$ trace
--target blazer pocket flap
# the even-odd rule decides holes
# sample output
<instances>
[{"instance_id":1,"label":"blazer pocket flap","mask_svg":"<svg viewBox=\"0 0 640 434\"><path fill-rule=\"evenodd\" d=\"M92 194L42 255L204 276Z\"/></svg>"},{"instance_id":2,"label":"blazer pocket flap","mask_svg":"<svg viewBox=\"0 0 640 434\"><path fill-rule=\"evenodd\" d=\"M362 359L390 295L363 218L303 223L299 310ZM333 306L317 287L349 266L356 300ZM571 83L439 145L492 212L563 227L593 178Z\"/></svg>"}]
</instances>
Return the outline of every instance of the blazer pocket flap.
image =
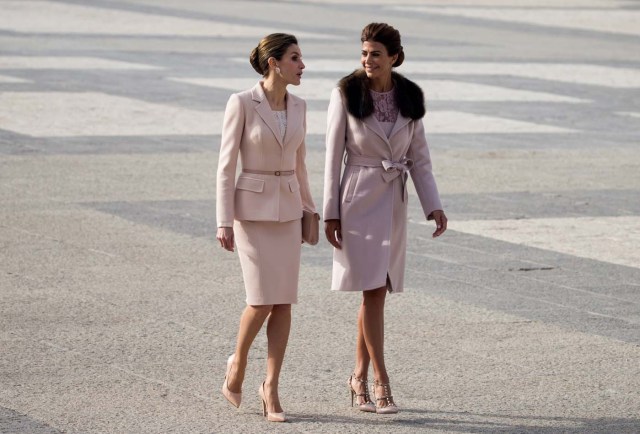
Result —
<instances>
[{"instance_id":1,"label":"blazer pocket flap","mask_svg":"<svg viewBox=\"0 0 640 434\"><path fill-rule=\"evenodd\" d=\"M235 188L242 190L246 190L259 193L263 192L264 188L265 181L260 179L251 178L245 177L239 177Z\"/></svg>"},{"instance_id":2,"label":"blazer pocket flap","mask_svg":"<svg viewBox=\"0 0 640 434\"><path fill-rule=\"evenodd\" d=\"M289 180L289 186L291 193L296 192L300 189L299 184L297 178L292 178L294 179Z\"/></svg>"}]
</instances>

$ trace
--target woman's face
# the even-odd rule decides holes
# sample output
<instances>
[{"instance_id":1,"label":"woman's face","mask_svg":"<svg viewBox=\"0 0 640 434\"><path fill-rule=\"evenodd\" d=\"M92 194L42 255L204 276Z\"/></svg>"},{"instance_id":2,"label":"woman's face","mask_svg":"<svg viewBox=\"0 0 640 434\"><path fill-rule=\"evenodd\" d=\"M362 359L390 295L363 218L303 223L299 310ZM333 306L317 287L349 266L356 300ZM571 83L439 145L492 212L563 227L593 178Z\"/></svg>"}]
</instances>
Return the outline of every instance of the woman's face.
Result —
<instances>
[{"instance_id":1,"label":"woman's face","mask_svg":"<svg viewBox=\"0 0 640 434\"><path fill-rule=\"evenodd\" d=\"M305 65L302 60L301 50L297 44L291 44L288 48L280 60L276 62L280 70L280 76L287 83L285 84L299 85L301 81L301 78Z\"/></svg>"},{"instance_id":2,"label":"woman's face","mask_svg":"<svg viewBox=\"0 0 640 434\"><path fill-rule=\"evenodd\" d=\"M361 63L366 72L368 78L373 79L386 78L391 74L392 66L397 59L397 55L389 56L386 47L381 43L373 41L364 41L362 46L361 59Z\"/></svg>"}]
</instances>

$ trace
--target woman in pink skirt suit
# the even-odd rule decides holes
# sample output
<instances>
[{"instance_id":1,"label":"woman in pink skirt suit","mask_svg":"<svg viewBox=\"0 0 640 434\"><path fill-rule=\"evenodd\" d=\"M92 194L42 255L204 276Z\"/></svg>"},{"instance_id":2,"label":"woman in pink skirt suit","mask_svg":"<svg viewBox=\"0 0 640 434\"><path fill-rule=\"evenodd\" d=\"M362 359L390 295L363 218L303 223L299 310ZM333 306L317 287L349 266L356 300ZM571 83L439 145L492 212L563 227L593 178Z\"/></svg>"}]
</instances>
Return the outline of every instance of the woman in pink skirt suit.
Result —
<instances>
[{"instance_id":1,"label":"woman in pink skirt suit","mask_svg":"<svg viewBox=\"0 0 640 434\"><path fill-rule=\"evenodd\" d=\"M384 358L384 305L387 292L400 293L403 289L406 247L407 211L406 179L410 173L427 220L435 220L437 227L434 238L446 231L447 219L442 209L434 177L422 119L425 113L423 93L418 85L392 70L403 63L404 55L399 32L386 23L371 23L362 30L361 68L343 78L331 95L328 118L324 197L325 234L334 248L332 289L339 291L363 291L363 300L358 314L355 369L348 381L348 387L360 410L379 413L398 413L398 408L393 400ZM374 371L374 401L370 398L367 382L370 361Z\"/></svg>"},{"instance_id":2,"label":"woman in pink skirt suit","mask_svg":"<svg viewBox=\"0 0 640 434\"><path fill-rule=\"evenodd\" d=\"M306 107L305 101L287 92L287 85L299 85L305 67L296 38L292 35L277 33L266 36L250 54L250 64L264 78L251 89L230 96L225 112L217 176L217 238L224 249L232 251L237 247L244 279L247 306L241 316L235 351L228 359L226 376L222 388L223 396L237 408L241 402L241 393L250 345L267 319L268 356L266 377L259 390L263 405L263 412L269 421L283 422L286 418L278 397L278 382L289 334L291 321L291 304L297 303L298 281L301 250L301 220L303 207L315 213L315 207L310 192L305 161ZM236 168L240 155L242 171L236 181Z\"/></svg>"}]
</instances>

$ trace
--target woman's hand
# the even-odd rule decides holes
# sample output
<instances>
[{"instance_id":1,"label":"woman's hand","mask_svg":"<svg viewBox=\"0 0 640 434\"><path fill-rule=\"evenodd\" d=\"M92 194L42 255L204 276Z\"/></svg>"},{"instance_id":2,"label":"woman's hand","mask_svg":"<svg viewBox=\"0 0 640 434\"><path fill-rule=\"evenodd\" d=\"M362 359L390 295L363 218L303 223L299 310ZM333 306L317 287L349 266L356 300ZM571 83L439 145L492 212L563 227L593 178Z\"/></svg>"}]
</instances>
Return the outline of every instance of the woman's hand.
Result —
<instances>
[{"instance_id":1,"label":"woman's hand","mask_svg":"<svg viewBox=\"0 0 640 434\"><path fill-rule=\"evenodd\" d=\"M330 220L325 220L325 234L327 239L332 246L338 249L341 249L341 243L342 239L341 230L341 223L339 219L334 219Z\"/></svg>"},{"instance_id":2,"label":"woman's hand","mask_svg":"<svg viewBox=\"0 0 640 434\"><path fill-rule=\"evenodd\" d=\"M443 210L436 210L431 213L431 215L435 221L436 225L436 231L431 235L435 238L441 235L446 231L447 227L447 218Z\"/></svg>"},{"instance_id":3,"label":"woman's hand","mask_svg":"<svg viewBox=\"0 0 640 434\"><path fill-rule=\"evenodd\" d=\"M220 243L223 248L229 251L234 252L234 231L232 227L219 227L217 231L217 239Z\"/></svg>"}]
</instances>

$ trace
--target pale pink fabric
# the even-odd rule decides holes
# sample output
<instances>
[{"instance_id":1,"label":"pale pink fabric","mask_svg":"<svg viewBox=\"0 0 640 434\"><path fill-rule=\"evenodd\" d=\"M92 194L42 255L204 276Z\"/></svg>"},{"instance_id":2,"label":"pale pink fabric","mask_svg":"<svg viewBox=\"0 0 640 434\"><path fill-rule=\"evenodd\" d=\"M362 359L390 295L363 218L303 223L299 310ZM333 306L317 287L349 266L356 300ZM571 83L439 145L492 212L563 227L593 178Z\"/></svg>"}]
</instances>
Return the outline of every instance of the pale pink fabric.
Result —
<instances>
[{"instance_id":1,"label":"pale pink fabric","mask_svg":"<svg viewBox=\"0 0 640 434\"><path fill-rule=\"evenodd\" d=\"M246 304L251 305L294 304L298 302L298 281L301 251L301 220L297 219L287 222L274 222L234 221L234 228L235 240L244 280L246 297Z\"/></svg>"},{"instance_id":2,"label":"pale pink fabric","mask_svg":"<svg viewBox=\"0 0 640 434\"><path fill-rule=\"evenodd\" d=\"M305 162L306 105L303 99L287 93L286 130L283 135L259 82L255 87L249 90L231 95L225 112L217 174L217 188L216 205L218 227L233 226L243 274L248 304L288 304L297 302L297 296L301 246L301 220L303 207L315 212L315 206L311 196ZM236 180L237 158L241 158L241 168L262 171L280 171L295 170L295 174L278 176L270 174L241 173Z\"/></svg>"},{"instance_id":3,"label":"pale pink fabric","mask_svg":"<svg viewBox=\"0 0 640 434\"><path fill-rule=\"evenodd\" d=\"M218 227L231 227L234 220L271 221L288 221L302 218L302 206L315 212L315 207L310 191L305 161L306 107L305 101L291 94L287 94L287 128L282 140L278 124L266 98L260 82L253 89L231 95L227 104L224 117L217 175L217 189L216 202ZM242 167L253 170L274 171L295 170L295 175L279 176L257 174L241 173L236 182L236 171L238 156Z\"/></svg>"},{"instance_id":4,"label":"pale pink fabric","mask_svg":"<svg viewBox=\"0 0 640 434\"><path fill-rule=\"evenodd\" d=\"M326 144L325 177L323 214L325 219L340 219L342 230L342 249L334 249L332 283L332 290L349 291L361 291L385 286L388 274L393 292L402 292L403 288L406 248L407 200L403 201L401 177L396 177L388 183L384 180L382 167L343 166L344 153L398 162L404 157L413 159L414 165L410 173L426 218L434 211L442 208L432 169L431 160L422 120L412 120L399 113L391 133L386 135L374 114L360 121L348 113L340 89L333 89L329 105Z\"/></svg>"}]
</instances>

